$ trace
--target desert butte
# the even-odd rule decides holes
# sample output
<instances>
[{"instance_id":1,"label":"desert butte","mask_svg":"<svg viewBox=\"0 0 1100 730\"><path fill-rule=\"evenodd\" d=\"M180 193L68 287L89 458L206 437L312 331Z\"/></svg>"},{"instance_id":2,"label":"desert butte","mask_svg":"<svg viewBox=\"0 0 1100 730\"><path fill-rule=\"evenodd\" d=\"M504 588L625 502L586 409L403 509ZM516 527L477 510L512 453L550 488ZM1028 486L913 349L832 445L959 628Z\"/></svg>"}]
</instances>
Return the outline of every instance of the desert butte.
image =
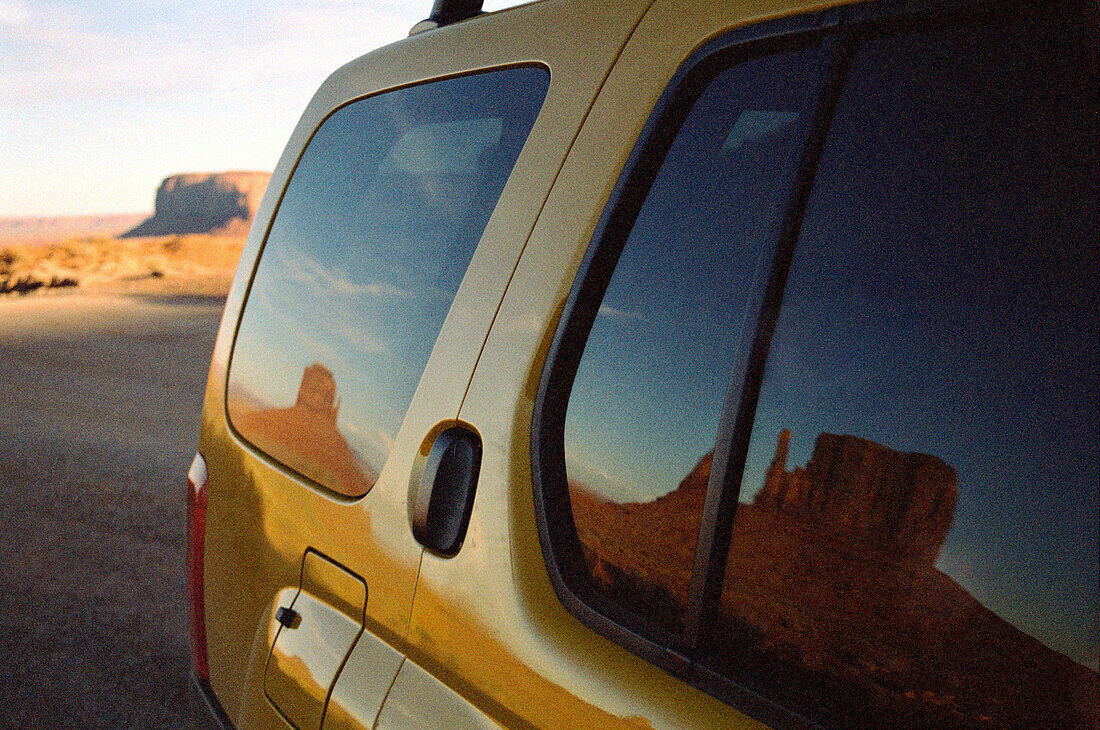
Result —
<instances>
[{"instance_id":1,"label":"desert butte","mask_svg":"<svg viewBox=\"0 0 1100 730\"><path fill-rule=\"evenodd\" d=\"M223 297L229 290L249 227L270 177L268 172L185 173L168 177L158 186L153 216L112 215L65 218L0 218L0 298L42 297L63 294L181 296Z\"/></svg>"}]
</instances>

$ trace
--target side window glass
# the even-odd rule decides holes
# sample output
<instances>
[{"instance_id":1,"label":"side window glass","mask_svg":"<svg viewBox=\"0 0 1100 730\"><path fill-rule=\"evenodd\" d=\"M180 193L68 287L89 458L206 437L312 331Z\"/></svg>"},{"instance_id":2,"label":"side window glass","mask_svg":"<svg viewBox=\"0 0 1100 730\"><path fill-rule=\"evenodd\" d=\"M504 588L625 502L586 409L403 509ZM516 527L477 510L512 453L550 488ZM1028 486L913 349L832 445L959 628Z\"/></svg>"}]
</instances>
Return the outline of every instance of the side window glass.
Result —
<instances>
[{"instance_id":1,"label":"side window glass","mask_svg":"<svg viewBox=\"0 0 1100 730\"><path fill-rule=\"evenodd\" d=\"M780 696L796 696L829 724L898 726L1096 727L1100 722L1098 698L1098 375L1100 371L1100 138L1096 24L1040 17L1016 23L882 38L864 43L854 57L805 217L767 364L746 464L713 643L716 665L731 676L769 677Z\"/></svg>"},{"instance_id":2,"label":"side window glass","mask_svg":"<svg viewBox=\"0 0 1100 730\"><path fill-rule=\"evenodd\" d=\"M591 584L612 602L666 631L679 631L688 594L715 438L737 348L746 333L746 314L751 295L760 286L789 193L812 106L818 50L806 49L750 60L720 71L705 84L670 144L626 240L592 326L569 396L564 433L564 452L574 526Z\"/></svg>"},{"instance_id":3,"label":"side window glass","mask_svg":"<svg viewBox=\"0 0 1100 730\"><path fill-rule=\"evenodd\" d=\"M341 495L357 497L369 491L385 461L436 338L474 250L540 108L548 86L548 75L543 69L528 67L488 72L405 88L354 102L334 112L314 134L295 169L270 230L243 313L230 368L228 406L231 422L245 439L294 471Z\"/></svg>"}]
</instances>

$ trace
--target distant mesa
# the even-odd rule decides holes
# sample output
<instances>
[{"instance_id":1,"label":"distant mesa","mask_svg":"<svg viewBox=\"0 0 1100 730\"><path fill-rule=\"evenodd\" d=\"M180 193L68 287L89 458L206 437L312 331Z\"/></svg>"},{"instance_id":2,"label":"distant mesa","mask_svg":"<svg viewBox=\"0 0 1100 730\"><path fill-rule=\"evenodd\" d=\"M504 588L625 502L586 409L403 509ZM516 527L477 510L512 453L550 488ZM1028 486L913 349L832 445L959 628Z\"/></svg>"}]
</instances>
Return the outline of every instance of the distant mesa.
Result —
<instances>
[{"instance_id":1,"label":"distant mesa","mask_svg":"<svg viewBox=\"0 0 1100 730\"><path fill-rule=\"evenodd\" d=\"M253 219L270 178L270 172L234 171L218 173L192 173L169 176L160 185L156 194L154 215L122 235L122 237L141 237L184 234L245 235Z\"/></svg>"},{"instance_id":2,"label":"distant mesa","mask_svg":"<svg viewBox=\"0 0 1100 730\"><path fill-rule=\"evenodd\" d=\"M96 292L135 294L225 296L231 285L248 231L271 175L265 172L226 172L176 175L164 179L156 194L156 212L150 217L128 214L66 217L0 218L0 297L67 292Z\"/></svg>"}]
</instances>

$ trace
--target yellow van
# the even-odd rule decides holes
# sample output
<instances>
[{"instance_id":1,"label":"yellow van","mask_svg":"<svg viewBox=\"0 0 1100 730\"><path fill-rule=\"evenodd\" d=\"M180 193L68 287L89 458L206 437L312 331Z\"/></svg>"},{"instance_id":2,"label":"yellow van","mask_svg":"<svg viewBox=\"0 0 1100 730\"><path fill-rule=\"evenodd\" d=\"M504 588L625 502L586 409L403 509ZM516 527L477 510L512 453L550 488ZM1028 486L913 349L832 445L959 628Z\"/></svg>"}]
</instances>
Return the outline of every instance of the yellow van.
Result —
<instances>
[{"instance_id":1,"label":"yellow van","mask_svg":"<svg viewBox=\"0 0 1100 730\"><path fill-rule=\"evenodd\" d=\"M337 69L310 102L275 171L248 239L216 343L188 493L194 696L213 725L238 728L673 727L1097 727L1100 338L1100 25L1096 3L747 1L547 0L484 15L477 0L440 0L409 38Z\"/></svg>"}]
</instances>

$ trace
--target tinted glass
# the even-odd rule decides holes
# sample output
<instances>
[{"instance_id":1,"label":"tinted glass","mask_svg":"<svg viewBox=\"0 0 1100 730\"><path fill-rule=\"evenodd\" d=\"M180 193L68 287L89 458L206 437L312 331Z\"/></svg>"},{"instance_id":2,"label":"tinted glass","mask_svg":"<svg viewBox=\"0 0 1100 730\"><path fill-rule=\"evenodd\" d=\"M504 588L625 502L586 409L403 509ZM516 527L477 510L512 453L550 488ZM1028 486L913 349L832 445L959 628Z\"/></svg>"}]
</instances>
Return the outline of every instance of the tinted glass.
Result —
<instances>
[{"instance_id":1,"label":"tinted glass","mask_svg":"<svg viewBox=\"0 0 1100 730\"><path fill-rule=\"evenodd\" d=\"M1098 727L1098 372L1100 249L1100 165L1096 21L1033 18L1016 23L887 38L865 43L855 56L810 201L768 363L744 476L716 638L725 671L773 677L782 692L805 690L805 703L832 724ZM747 667L727 660L751 656Z\"/></svg>"},{"instance_id":2,"label":"tinted glass","mask_svg":"<svg viewBox=\"0 0 1100 730\"><path fill-rule=\"evenodd\" d=\"M347 105L330 116L311 139L292 177L265 244L239 328L231 367L228 405L232 423L247 440L297 472L338 493L352 497L366 493L381 470L457 288L544 98L549 78L541 68L518 68L456 78L386 93Z\"/></svg>"},{"instance_id":3,"label":"tinted glass","mask_svg":"<svg viewBox=\"0 0 1100 730\"><path fill-rule=\"evenodd\" d=\"M752 60L723 71L709 82L677 133L632 228L588 338L570 396L565 429L567 472L576 530L593 580L616 601L668 629L677 630L688 592L715 436L736 350L745 333L746 306L761 277L786 201L802 140L813 87L816 49Z\"/></svg>"}]
</instances>

